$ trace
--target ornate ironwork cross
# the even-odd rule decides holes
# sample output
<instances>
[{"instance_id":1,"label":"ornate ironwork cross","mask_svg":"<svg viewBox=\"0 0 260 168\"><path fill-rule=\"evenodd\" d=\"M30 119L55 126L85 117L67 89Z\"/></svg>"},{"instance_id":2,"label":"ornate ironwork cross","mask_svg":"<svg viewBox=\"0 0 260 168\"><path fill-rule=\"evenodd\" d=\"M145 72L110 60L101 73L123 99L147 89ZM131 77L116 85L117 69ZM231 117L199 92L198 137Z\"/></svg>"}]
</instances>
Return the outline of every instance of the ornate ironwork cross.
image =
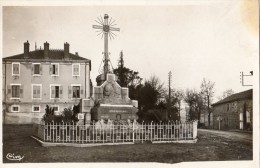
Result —
<instances>
[{"instance_id":1,"label":"ornate ironwork cross","mask_svg":"<svg viewBox=\"0 0 260 168\"><path fill-rule=\"evenodd\" d=\"M104 65L104 71L105 79L107 74L108 72L109 74L109 60L108 43L108 37L109 35L110 39L115 38L113 37L117 35L112 31L120 31L120 29L118 28L112 27L116 25L115 23L114 25L115 19L113 22L112 20L112 16L109 21L109 17L106 13L104 16L104 21L103 18L101 16L97 18L99 20L94 20L100 25L93 25L94 30L95 29L98 29L98 35L96 36L102 35L101 40L104 36L104 61L103 59Z\"/></svg>"}]
</instances>

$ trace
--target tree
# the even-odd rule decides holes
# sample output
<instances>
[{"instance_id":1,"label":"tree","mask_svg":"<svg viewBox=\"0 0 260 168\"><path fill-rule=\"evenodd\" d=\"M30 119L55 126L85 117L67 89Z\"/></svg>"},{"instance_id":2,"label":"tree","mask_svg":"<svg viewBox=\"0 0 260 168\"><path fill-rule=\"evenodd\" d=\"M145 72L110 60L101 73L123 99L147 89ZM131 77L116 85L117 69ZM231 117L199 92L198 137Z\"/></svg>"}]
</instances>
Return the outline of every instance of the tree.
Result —
<instances>
[{"instance_id":1,"label":"tree","mask_svg":"<svg viewBox=\"0 0 260 168\"><path fill-rule=\"evenodd\" d=\"M228 89L226 90L221 94L223 95L217 98L220 100L225 99L225 98L230 96L235 93L232 89Z\"/></svg>"},{"instance_id":2,"label":"tree","mask_svg":"<svg viewBox=\"0 0 260 168\"><path fill-rule=\"evenodd\" d=\"M189 105L188 120L198 120L198 124L200 124L201 113L204 107L203 95L199 92L194 89L187 89L184 95L184 101Z\"/></svg>"},{"instance_id":3,"label":"tree","mask_svg":"<svg viewBox=\"0 0 260 168\"><path fill-rule=\"evenodd\" d=\"M128 68L124 66L123 51L120 52L120 57L118 63L118 67L113 71L114 73L118 78L117 82L118 82L121 87L127 87L131 86L133 88L137 87L136 86L141 84L142 78L140 77L138 72L131 70Z\"/></svg>"},{"instance_id":4,"label":"tree","mask_svg":"<svg viewBox=\"0 0 260 168\"><path fill-rule=\"evenodd\" d=\"M155 76L151 76L148 80L146 80L144 84L141 84L136 87L137 93L137 98L139 106L139 116L141 119L144 118L145 112L147 112L148 109L152 109L160 107L163 107L162 103L159 104L161 98L165 97L166 90L165 89L163 86L163 83L160 82L159 78Z\"/></svg>"},{"instance_id":5,"label":"tree","mask_svg":"<svg viewBox=\"0 0 260 168\"><path fill-rule=\"evenodd\" d=\"M201 84L201 93L202 95L205 99L207 105L208 117L208 124L210 127L210 122L211 112L212 112L210 108L211 102L212 104L212 99L214 95L214 91L213 91L215 83L211 81L207 81L204 77L203 80Z\"/></svg>"},{"instance_id":6,"label":"tree","mask_svg":"<svg viewBox=\"0 0 260 168\"><path fill-rule=\"evenodd\" d=\"M193 120L197 119L196 106L196 96L197 94L195 90L193 89L194 90L190 89L186 89L184 97L184 101L188 104L189 108L187 119L187 120L191 121L189 120Z\"/></svg>"},{"instance_id":7,"label":"tree","mask_svg":"<svg viewBox=\"0 0 260 168\"><path fill-rule=\"evenodd\" d=\"M180 120L181 103L181 102L184 98L184 91L180 89L174 89L171 94L172 96L171 101L170 103L168 99L167 102L169 102L170 106L173 106L177 108L178 114L178 120ZM168 96L166 98L170 99L168 97Z\"/></svg>"}]
</instances>

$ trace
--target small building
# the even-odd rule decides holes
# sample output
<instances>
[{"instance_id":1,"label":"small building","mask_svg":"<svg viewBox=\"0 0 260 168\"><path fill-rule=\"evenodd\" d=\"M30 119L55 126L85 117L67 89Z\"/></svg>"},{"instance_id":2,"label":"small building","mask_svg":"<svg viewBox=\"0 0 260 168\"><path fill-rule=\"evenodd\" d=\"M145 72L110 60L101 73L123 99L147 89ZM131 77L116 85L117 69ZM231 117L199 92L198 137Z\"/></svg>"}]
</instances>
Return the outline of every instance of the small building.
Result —
<instances>
[{"instance_id":1,"label":"small building","mask_svg":"<svg viewBox=\"0 0 260 168\"><path fill-rule=\"evenodd\" d=\"M212 103L213 111L213 125L214 129L235 129L248 130L252 130L253 122L253 89L251 89L238 93L234 94L228 97L213 104Z\"/></svg>"},{"instance_id":2,"label":"small building","mask_svg":"<svg viewBox=\"0 0 260 168\"><path fill-rule=\"evenodd\" d=\"M28 124L38 122L44 116L46 104L54 108L55 114L59 114L65 108L67 108L79 103L81 98L89 98L91 91L90 73L91 67L91 61L78 55L78 53L73 54L69 52L69 45L66 41L64 45L64 49L49 49L49 43L44 43L44 49L35 49L34 51L30 51L30 45L28 41L24 43L24 53L3 58L2 63L3 74L2 83L3 83L2 87L3 113L4 122L8 124Z\"/></svg>"}]
</instances>

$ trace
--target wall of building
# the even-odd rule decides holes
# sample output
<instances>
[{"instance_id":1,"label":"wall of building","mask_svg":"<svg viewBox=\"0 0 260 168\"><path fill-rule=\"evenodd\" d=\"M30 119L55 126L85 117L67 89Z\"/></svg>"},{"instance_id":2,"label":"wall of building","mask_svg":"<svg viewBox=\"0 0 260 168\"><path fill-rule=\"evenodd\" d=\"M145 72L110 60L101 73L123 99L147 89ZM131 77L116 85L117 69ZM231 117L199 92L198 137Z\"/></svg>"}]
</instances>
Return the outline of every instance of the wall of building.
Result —
<instances>
[{"instance_id":1,"label":"wall of building","mask_svg":"<svg viewBox=\"0 0 260 168\"><path fill-rule=\"evenodd\" d=\"M240 118L240 113L242 113L243 115L244 110L244 106L246 103L246 111L248 111L250 115L250 123L248 120L249 125L249 129L252 129L253 109L252 99L247 99L245 100L235 101L228 103L218 105L214 106L213 114L214 114L213 118L214 122L214 129L219 129L219 127L220 125L220 129L224 130L225 129L241 129L240 123L244 121L241 121ZM229 104L229 109L228 111L227 104ZM220 117L221 118L219 122L218 117Z\"/></svg>"},{"instance_id":2,"label":"wall of building","mask_svg":"<svg viewBox=\"0 0 260 168\"><path fill-rule=\"evenodd\" d=\"M89 98L90 94L90 67L89 63L80 63L80 76L76 77L72 75L72 62L59 62L59 76L50 76L50 62L38 62L42 64L41 65L42 71L40 76L33 76L32 69L32 62L20 62L20 76L12 76L12 63L7 61L6 66L6 71L2 73L6 73L6 79L2 82L6 83L6 88L3 84L3 101L6 106L6 109L2 109L6 111L5 118L5 123L31 123L35 121L42 117L45 111L46 105L55 105L59 106L59 111L61 111L65 108L73 106L74 104L78 104L80 99L74 99L69 96L69 87L73 84L80 85L83 90L83 94L80 95L80 98ZM23 90L21 99L11 99L11 93L8 94L8 87L10 90L10 84L21 84ZM58 99L50 99L51 94L50 85L55 84L62 86L62 96ZM41 90L41 99L32 99L32 84L40 84L42 89ZM11 105L19 105L20 107L19 112L11 112ZM32 112L32 105L40 105L40 112ZM3 64L3 69L5 66ZM5 92L7 93L5 96Z\"/></svg>"}]
</instances>

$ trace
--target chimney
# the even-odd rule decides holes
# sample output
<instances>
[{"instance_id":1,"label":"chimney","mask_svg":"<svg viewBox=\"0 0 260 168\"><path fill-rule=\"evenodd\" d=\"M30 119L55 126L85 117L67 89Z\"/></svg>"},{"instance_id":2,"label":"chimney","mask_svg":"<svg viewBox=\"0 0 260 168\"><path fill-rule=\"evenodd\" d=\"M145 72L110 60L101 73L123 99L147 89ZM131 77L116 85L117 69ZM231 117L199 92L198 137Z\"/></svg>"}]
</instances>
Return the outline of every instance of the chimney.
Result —
<instances>
[{"instance_id":1,"label":"chimney","mask_svg":"<svg viewBox=\"0 0 260 168\"><path fill-rule=\"evenodd\" d=\"M27 42L24 43L24 58L27 59L29 58L29 47L30 45L27 39Z\"/></svg>"},{"instance_id":2,"label":"chimney","mask_svg":"<svg viewBox=\"0 0 260 168\"><path fill-rule=\"evenodd\" d=\"M48 59L49 57L49 43L46 41L44 44L44 59Z\"/></svg>"},{"instance_id":3,"label":"chimney","mask_svg":"<svg viewBox=\"0 0 260 168\"><path fill-rule=\"evenodd\" d=\"M75 52L75 55L78 56L78 52Z\"/></svg>"},{"instance_id":4,"label":"chimney","mask_svg":"<svg viewBox=\"0 0 260 168\"><path fill-rule=\"evenodd\" d=\"M64 57L65 59L69 59L69 43L65 42L67 43L64 43Z\"/></svg>"}]
</instances>

